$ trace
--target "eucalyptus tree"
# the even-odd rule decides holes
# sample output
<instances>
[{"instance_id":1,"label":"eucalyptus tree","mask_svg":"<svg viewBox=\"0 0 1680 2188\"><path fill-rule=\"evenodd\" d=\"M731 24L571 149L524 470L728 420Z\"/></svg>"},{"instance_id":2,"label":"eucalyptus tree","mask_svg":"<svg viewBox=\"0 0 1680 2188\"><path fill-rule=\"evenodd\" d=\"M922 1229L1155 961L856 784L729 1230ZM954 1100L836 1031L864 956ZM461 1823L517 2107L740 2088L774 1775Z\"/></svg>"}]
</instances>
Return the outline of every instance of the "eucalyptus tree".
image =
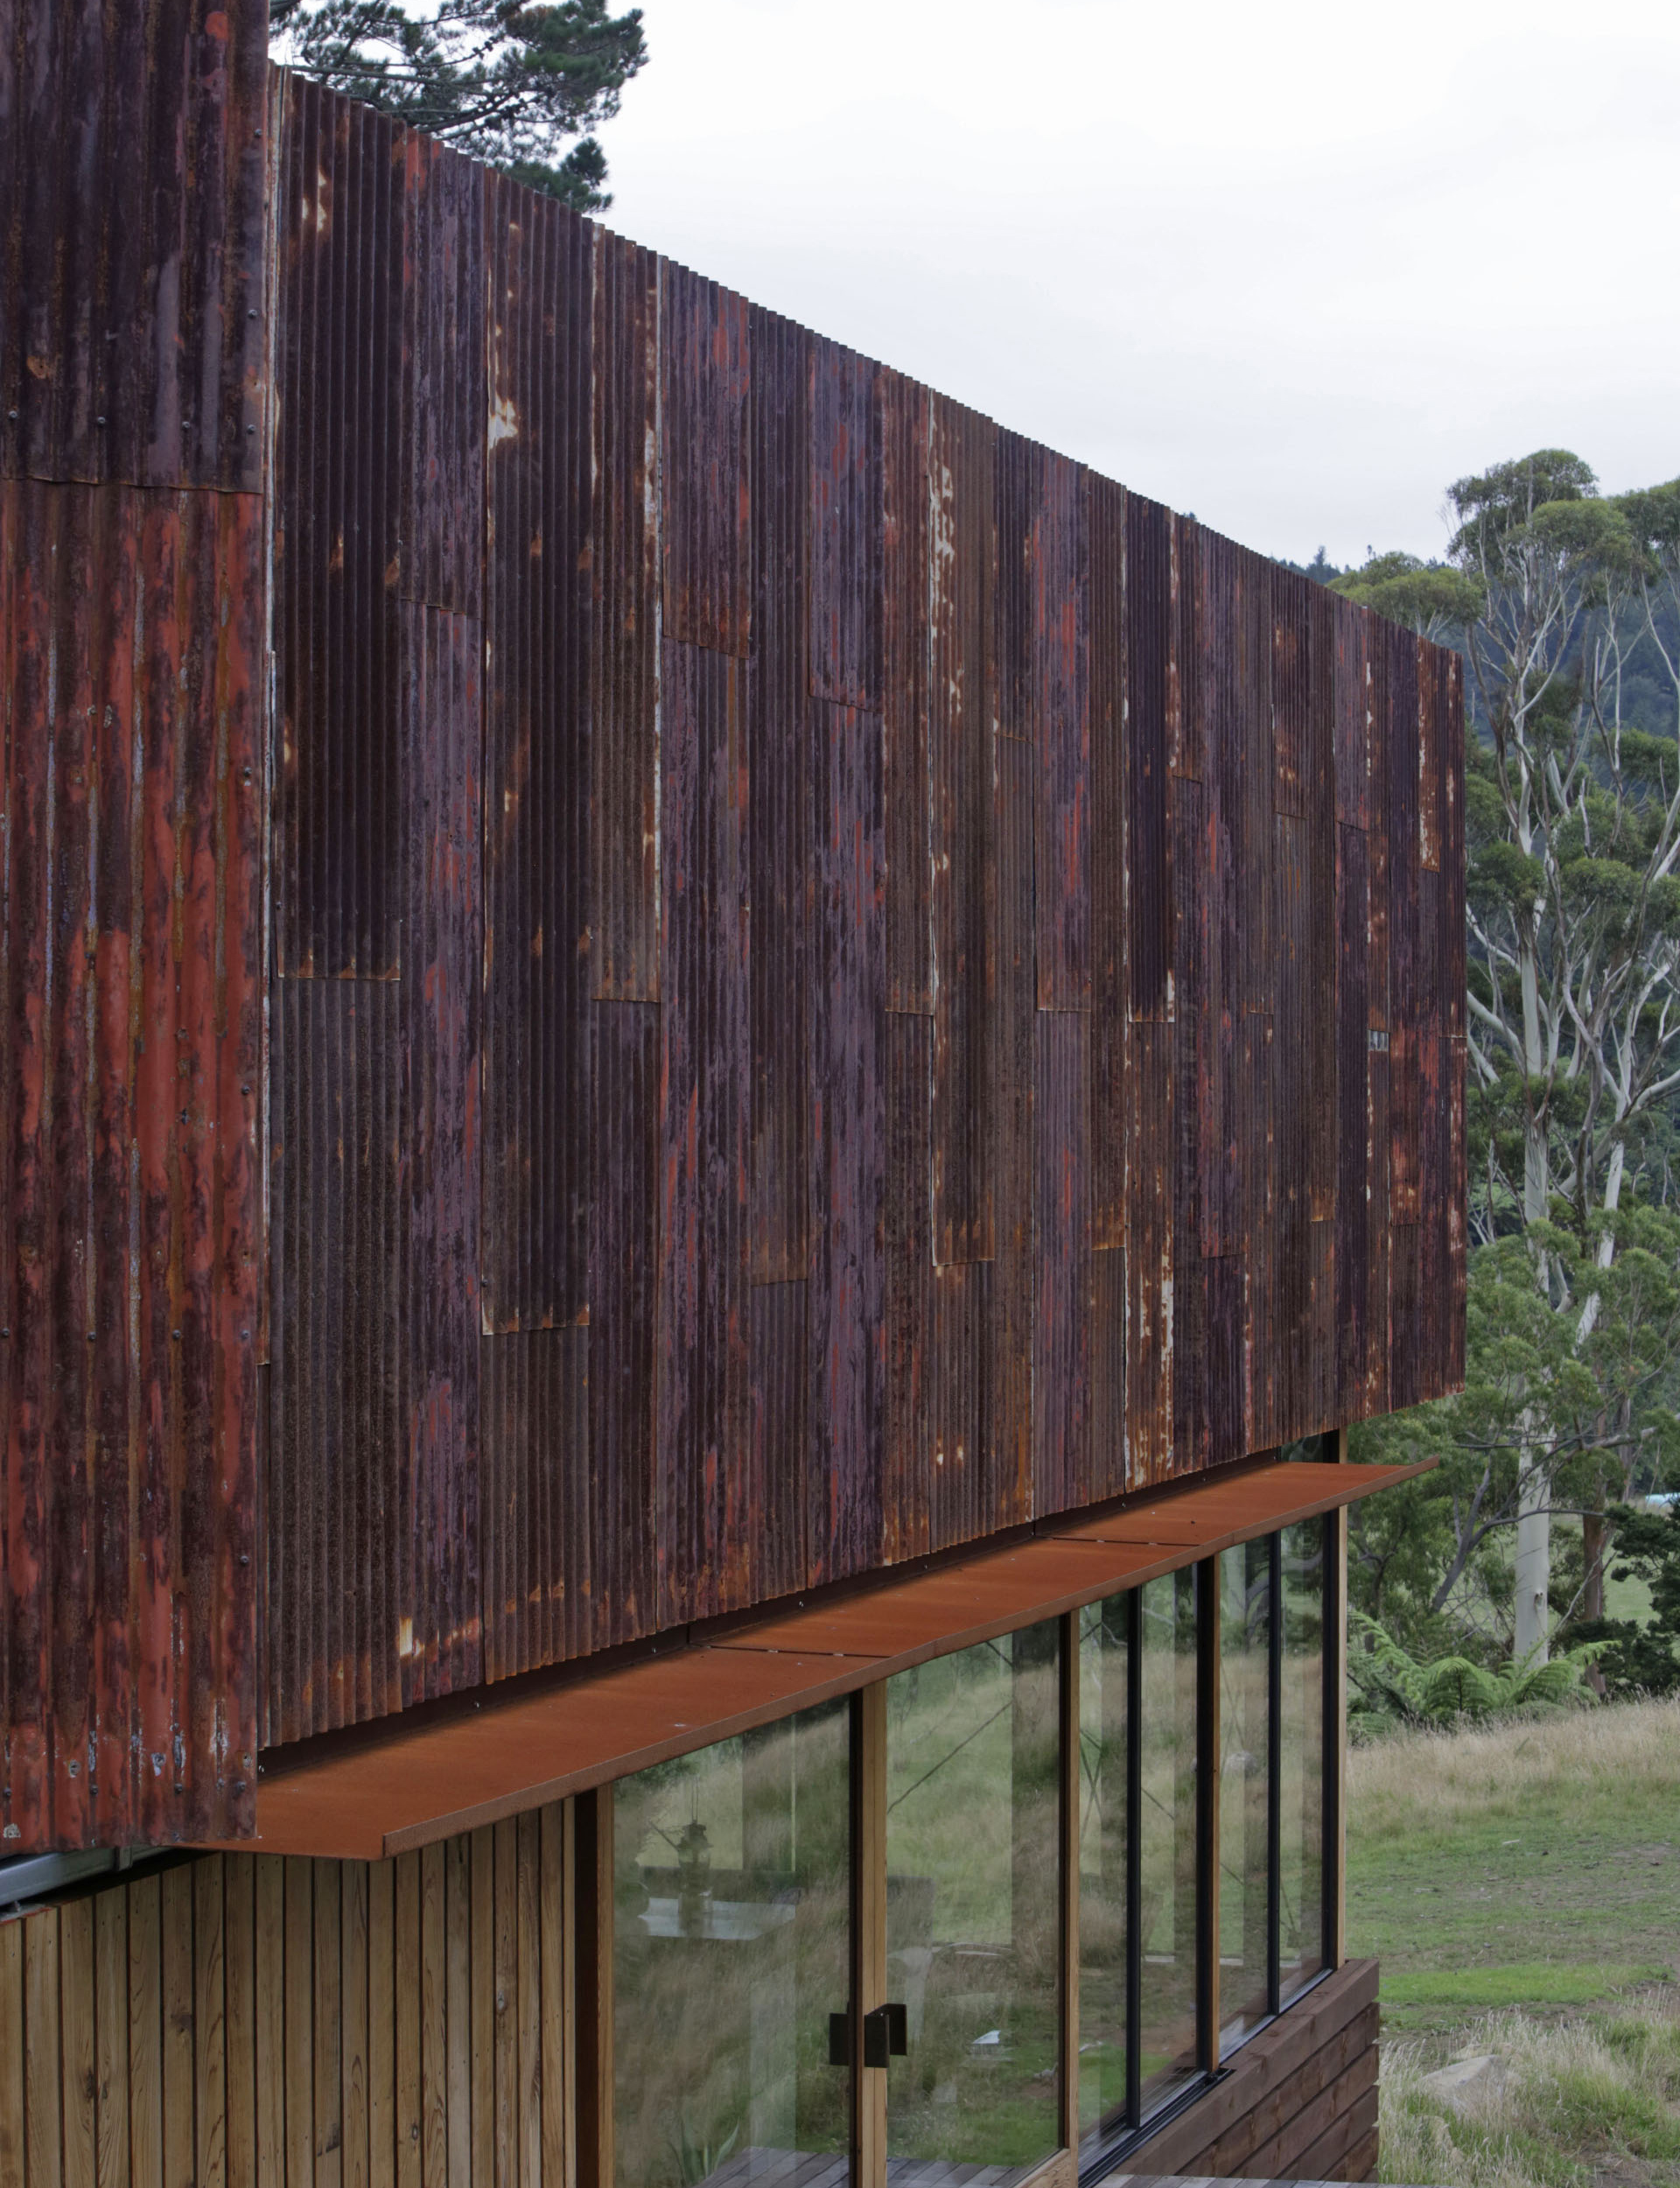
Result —
<instances>
[{"instance_id":1,"label":"eucalyptus tree","mask_svg":"<svg viewBox=\"0 0 1680 2188\"><path fill-rule=\"evenodd\" d=\"M1454 528L1445 565L1382 557L1338 586L1432 635L1455 637L1467 661L1468 1036L1474 1157L1472 1327L1466 1392L1435 1424L1459 1455L1448 1490L1457 1497L1441 1602L1480 1544L1514 1527L1513 1645L1517 1659L1544 1659L1550 1630L1550 1516L1562 1482L1580 1499L1589 1536L1588 1588L1601 1560L1604 1471L1611 1468L1628 1494L1641 1450L1667 1446L1662 1401L1680 1323L1680 1225L1672 1211L1669 1152L1680 1059L1680 654L1676 643L1680 487L1605 498L1589 466L1567 451L1544 451L1457 481L1447 492ZM1634 656L1662 662L1668 693L1660 734L1630 721L1624 705Z\"/></svg>"},{"instance_id":2,"label":"eucalyptus tree","mask_svg":"<svg viewBox=\"0 0 1680 2188\"><path fill-rule=\"evenodd\" d=\"M390 113L585 213L606 207L606 161L594 130L618 110L622 88L648 59L640 7L611 15L606 0L554 0L548 5L522 0L270 0L270 30L275 54L325 85Z\"/></svg>"}]
</instances>

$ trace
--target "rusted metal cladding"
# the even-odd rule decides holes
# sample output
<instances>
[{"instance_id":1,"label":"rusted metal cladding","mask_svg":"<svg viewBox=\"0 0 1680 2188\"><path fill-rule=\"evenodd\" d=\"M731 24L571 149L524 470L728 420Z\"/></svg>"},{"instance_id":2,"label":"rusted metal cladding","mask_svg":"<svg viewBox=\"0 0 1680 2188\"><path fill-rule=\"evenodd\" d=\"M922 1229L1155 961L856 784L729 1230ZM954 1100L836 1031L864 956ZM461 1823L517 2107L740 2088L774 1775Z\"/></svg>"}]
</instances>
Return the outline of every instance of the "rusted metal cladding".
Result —
<instances>
[{"instance_id":1,"label":"rusted metal cladding","mask_svg":"<svg viewBox=\"0 0 1680 2188\"><path fill-rule=\"evenodd\" d=\"M6 712L3 824L7 848L0 966L8 1032L0 1092L0 1416L5 1560L0 1632L1 1823L6 1850L236 1834L254 1816L256 1453L262 1245L260 1176L263 540L260 496L9 480L0 486L0 684Z\"/></svg>"},{"instance_id":2,"label":"rusted metal cladding","mask_svg":"<svg viewBox=\"0 0 1680 2188\"><path fill-rule=\"evenodd\" d=\"M1446 657L1197 525L340 102L290 81L281 95L276 615L284 721L276 845L275 1254L264 1738L281 1742L870 1569L1320 1430L1451 1381L1464 1249L1453 1102L1462 1103L1460 690Z\"/></svg>"},{"instance_id":3,"label":"rusted metal cladding","mask_svg":"<svg viewBox=\"0 0 1680 2188\"><path fill-rule=\"evenodd\" d=\"M173 0L172 5L111 5L111 0L10 0L0 14L0 476L259 492L264 468L268 30L266 0Z\"/></svg>"},{"instance_id":4,"label":"rusted metal cladding","mask_svg":"<svg viewBox=\"0 0 1680 2188\"><path fill-rule=\"evenodd\" d=\"M262 887L265 820L264 228L268 154L266 9L253 4L158 10L26 0L0 10L0 997L7 1029L0 1075L0 1853L236 1834L254 1818L256 1707L257 1424L264 1257L259 1140L262 1090Z\"/></svg>"},{"instance_id":5,"label":"rusted metal cladding","mask_svg":"<svg viewBox=\"0 0 1680 2188\"><path fill-rule=\"evenodd\" d=\"M0 1700L8 1847L233 1835L249 1823L254 1752L945 1546L1438 1392L1463 1373L1463 696L1458 663L1197 526L298 78L264 79L257 11L23 5L0 25L0 640L5 714L0 1299Z\"/></svg>"}]
</instances>

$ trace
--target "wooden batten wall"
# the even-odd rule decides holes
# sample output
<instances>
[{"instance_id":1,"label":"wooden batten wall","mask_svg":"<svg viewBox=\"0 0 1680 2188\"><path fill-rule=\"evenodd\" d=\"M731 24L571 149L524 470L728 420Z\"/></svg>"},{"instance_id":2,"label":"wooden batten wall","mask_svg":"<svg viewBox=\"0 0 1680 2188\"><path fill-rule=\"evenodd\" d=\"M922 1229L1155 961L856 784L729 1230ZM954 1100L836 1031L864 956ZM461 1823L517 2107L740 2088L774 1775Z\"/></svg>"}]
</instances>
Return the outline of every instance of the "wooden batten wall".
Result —
<instances>
[{"instance_id":1,"label":"wooden batten wall","mask_svg":"<svg viewBox=\"0 0 1680 2188\"><path fill-rule=\"evenodd\" d=\"M571 1858L570 1810L558 1804L391 1861L370 1864L238 1855L203 1857L0 1925L0 2188L570 2188L573 2178L567 1867Z\"/></svg>"},{"instance_id":2,"label":"wooden batten wall","mask_svg":"<svg viewBox=\"0 0 1680 2188\"><path fill-rule=\"evenodd\" d=\"M1138 2184L1156 2176L1362 2182L1375 2175L1377 2159L1379 2031L1378 1962L1362 1959L1342 1966L1237 2051L1223 2080L1128 2155L1109 2182Z\"/></svg>"}]
</instances>

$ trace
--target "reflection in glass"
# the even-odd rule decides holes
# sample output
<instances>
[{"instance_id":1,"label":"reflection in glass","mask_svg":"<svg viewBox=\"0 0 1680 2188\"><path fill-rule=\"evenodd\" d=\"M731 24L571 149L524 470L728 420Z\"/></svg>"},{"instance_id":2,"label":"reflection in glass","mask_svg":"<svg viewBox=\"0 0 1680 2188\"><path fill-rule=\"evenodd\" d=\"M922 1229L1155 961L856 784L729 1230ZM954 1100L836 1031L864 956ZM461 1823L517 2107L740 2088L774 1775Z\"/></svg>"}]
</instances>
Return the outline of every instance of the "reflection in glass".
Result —
<instances>
[{"instance_id":1,"label":"reflection in glass","mask_svg":"<svg viewBox=\"0 0 1680 2188\"><path fill-rule=\"evenodd\" d=\"M892 2059L886 2100L890 2157L1007 2168L987 2177L999 2187L1022 2178L1058 2148L1059 1971L1058 1789L1059 1681L1057 1622L1052 1621L892 1677L887 1687L887 1997L907 2007L908 2056Z\"/></svg>"},{"instance_id":2,"label":"reflection in glass","mask_svg":"<svg viewBox=\"0 0 1680 2188\"><path fill-rule=\"evenodd\" d=\"M1268 2015L1270 1995L1270 1802L1269 1794L1271 1541L1267 1538L1226 1550L1219 1558L1221 1617L1220 1927L1222 2055L1241 2041Z\"/></svg>"},{"instance_id":3,"label":"reflection in glass","mask_svg":"<svg viewBox=\"0 0 1680 2188\"><path fill-rule=\"evenodd\" d=\"M1326 1523L1316 1518L1284 1530L1282 1536L1283 1637L1280 1708L1280 1965L1282 2000L1287 2003L1324 1966L1323 1778L1325 1687L1324 1593Z\"/></svg>"},{"instance_id":4,"label":"reflection in glass","mask_svg":"<svg viewBox=\"0 0 1680 2188\"><path fill-rule=\"evenodd\" d=\"M1143 1583L1141 1593L1141 1799L1138 1823L1141 1876L1139 2051L1143 2109L1145 2114L1170 2097L1196 2070L1196 1833L1197 1672L1194 1567Z\"/></svg>"},{"instance_id":5,"label":"reflection in glass","mask_svg":"<svg viewBox=\"0 0 1680 2188\"><path fill-rule=\"evenodd\" d=\"M850 1978L850 1745L848 1706L843 1700L620 1781L614 1794L613 2017L616 2177L622 2188L693 2188L726 2170L730 2184L786 2177L794 2154L836 2154L835 2181L844 2181L850 2139L850 2071L829 2063L830 2013L846 2010Z\"/></svg>"},{"instance_id":6,"label":"reflection in glass","mask_svg":"<svg viewBox=\"0 0 1680 2188\"><path fill-rule=\"evenodd\" d=\"M1082 2144L1091 2145L1124 2123L1128 2092L1126 1962L1128 1802L1128 1633L1132 1597L1122 1595L1088 1608L1081 1619L1080 1898L1080 2122Z\"/></svg>"}]
</instances>

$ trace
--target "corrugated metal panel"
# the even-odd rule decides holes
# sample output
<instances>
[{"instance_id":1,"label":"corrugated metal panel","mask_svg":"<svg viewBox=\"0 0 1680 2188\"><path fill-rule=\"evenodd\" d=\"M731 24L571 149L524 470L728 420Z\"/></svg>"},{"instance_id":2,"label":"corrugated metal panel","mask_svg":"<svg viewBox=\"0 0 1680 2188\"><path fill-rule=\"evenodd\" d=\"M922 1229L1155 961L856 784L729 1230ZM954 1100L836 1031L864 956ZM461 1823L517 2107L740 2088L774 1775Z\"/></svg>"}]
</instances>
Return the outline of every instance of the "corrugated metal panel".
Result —
<instances>
[{"instance_id":1,"label":"corrugated metal panel","mask_svg":"<svg viewBox=\"0 0 1680 2188\"><path fill-rule=\"evenodd\" d=\"M0 1095L0 1843L6 1851L172 1840L249 1827L255 1786L257 1376L262 1339L262 882L264 813L264 199L268 177L266 9L185 2L158 27L146 11L24 0L0 11L0 1001L9 1029Z\"/></svg>"},{"instance_id":2,"label":"corrugated metal panel","mask_svg":"<svg viewBox=\"0 0 1680 2188\"><path fill-rule=\"evenodd\" d=\"M402 747L409 755L405 824L409 872L401 1021L403 1145L399 1305L407 1322L401 1428L407 1499L402 1527L412 1558L412 1646L400 1650L405 1703L453 1691L480 1679L480 1214L479 1077L482 1020L482 630L476 618L403 601L399 609Z\"/></svg>"},{"instance_id":3,"label":"corrugated metal panel","mask_svg":"<svg viewBox=\"0 0 1680 2188\"><path fill-rule=\"evenodd\" d=\"M598 1505L602 1491L589 1462L590 1327L574 1325L483 1339L480 1389L485 1479L480 1502L485 1678L494 1680L587 1652L596 1644L590 1552L602 1527Z\"/></svg>"},{"instance_id":4,"label":"corrugated metal panel","mask_svg":"<svg viewBox=\"0 0 1680 2188\"><path fill-rule=\"evenodd\" d=\"M403 1549L402 1402L407 1329L391 1308L402 1292L401 1189L405 1139L400 991L393 982L285 979L277 982L272 1018L270 1407L265 1463L264 1743L400 1708L405 1618L412 1646L411 1581Z\"/></svg>"},{"instance_id":5,"label":"corrugated metal panel","mask_svg":"<svg viewBox=\"0 0 1680 2188\"><path fill-rule=\"evenodd\" d=\"M485 529L486 684L485 730L484 1084L484 1318L486 1330L510 1331L575 1323L588 1309L590 1136L578 1128L588 1108L592 988L590 803L577 789L591 780L592 252L587 225L562 207L493 176L486 180L485 240L490 361Z\"/></svg>"},{"instance_id":6,"label":"corrugated metal panel","mask_svg":"<svg viewBox=\"0 0 1680 2188\"><path fill-rule=\"evenodd\" d=\"M1391 630L1387 635L1389 729L1387 753L1390 1020L1390 1218L1396 1227L1416 1224L1419 1210L1419 1037L1422 1027L1422 918L1418 803L1420 712L1416 642L1410 633Z\"/></svg>"},{"instance_id":7,"label":"corrugated metal panel","mask_svg":"<svg viewBox=\"0 0 1680 2188\"><path fill-rule=\"evenodd\" d=\"M678 641L739 656L748 651L750 623L750 544L746 412L749 375L748 308L744 299L669 262L661 262L661 394L662 534L666 631Z\"/></svg>"},{"instance_id":8,"label":"corrugated metal panel","mask_svg":"<svg viewBox=\"0 0 1680 2188\"><path fill-rule=\"evenodd\" d=\"M1172 1027L1153 1020L1133 1022L1128 1073L1126 1460L1126 1487L1164 1481L1173 1469L1173 1193L1175 1155L1173 1128L1173 1046Z\"/></svg>"},{"instance_id":9,"label":"corrugated metal panel","mask_svg":"<svg viewBox=\"0 0 1680 2188\"><path fill-rule=\"evenodd\" d=\"M480 610L486 558L483 520L487 417L484 227L487 170L414 130L402 130L396 139L403 236L401 293L401 558L396 589L404 598L476 617Z\"/></svg>"},{"instance_id":10,"label":"corrugated metal panel","mask_svg":"<svg viewBox=\"0 0 1680 2188\"><path fill-rule=\"evenodd\" d=\"M745 1505L749 1440L747 1232L750 1081L745 674L731 656L668 638L663 671L660 1283L658 1294L659 1615L662 1624L734 1607L747 1598L755 1520Z\"/></svg>"},{"instance_id":11,"label":"corrugated metal panel","mask_svg":"<svg viewBox=\"0 0 1680 2188\"><path fill-rule=\"evenodd\" d=\"M154 1075L217 1044L219 1119L259 1099L256 1009L219 1017L192 923L256 855L258 810L228 804L228 767L256 725L261 505L102 502L85 600L42 609L25 573L72 518L9 491L12 719L45 719L28 631L55 614L142 626L144 689L165 690L171 642L219 661L224 696L181 715L179 765L220 786L202 813L158 777L127 853L132 870L186 829L186 940L160 942L170 899L129 880L146 942L130 985L181 1014L100 1082L111 1128L62 1130L6 1215L9 1322L8 1616L23 1602L23 1662L73 1727L130 1629L42 1609L30 1563L51 1551L73 1604L113 1589L125 1560L64 1439L133 1455L151 1345L178 1441L137 1459L142 1569L164 1576L136 1633L174 1680L147 1691L146 1753L206 1752L217 1695L252 1680L242 1574L263 1576L263 1736L288 1741L1169 1476L1446 1384L1462 1280L1462 697L1452 660L989 422L604 233L390 123L290 79L278 85L274 620L283 728L275 761L270 1444L257 1567L228 1564L242 1490L195 1490L248 1428L256 1366L228 1372L234 1329L261 1334L261 1240L182 1263L178 1294L144 1289L211 1205L256 1208L232 1136L151 1144L179 1105ZM60 737L50 777L39 737L12 744L11 962L32 964L30 831L51 807L62 917L124 885ZM63 1211L130 1192L122 1101L138 1161L139 1347L123 1368L88 1287L117 1280ZM102 1026L62 950L10 991L18 1049L88 1077ZM47 1223L66 1273L51 1313L96 1330L73 1361L30 1320L28 1231ZM55 52L31 18L10 44L3 102ZM83 427L55 393L29 426L68 447ZM236 618L201 606L247 571ZM71 651L118 676L121 640ZM233 114L235 93L210 69L201 96Z\"/></svg>"},{"instance_id":12,"label":"corrugated metal panel","mask_svg":"<svg viewBox=\"0 0 1680 2188\"><path fill-rule=\"evenodd\" d=\"M1367 838L1357 826L1340 828L1337 894L1337 983L1334 1015L1337 1045L1337 1179L1335 1263L1337 1287L1335 1404L1340 1418L1355 1420L1363 1414L1370 1320L1370 1233L1372 1213L1367 1200L1367 1130L1370 1048L1368 997L1369 898Z\"/></svg>"},{"instance_id":13,"label":"corrugated metal panel","mask_svg":"<svg viewBox=\"0 0 1680 2188\"><path fill-rule=\"evenodd\" d=\"M1125 640L1126 494L1124 489L1094 475L1089 490L1090 585L1089 691L1092 798L1092 1233L1095 1250L1123 1250L1125 1244L1125 1115L1128 1033L1130 1019L1130 940L1128 894L1129 854Z\"/></svg>"},{"instance_id":14,"label":"corrugated metal panel","mask_svg":"<svg viewBox=\"0 0 1680 2188\"><path fill-rule=\"evenodd\" d=\"M989 1507L984 1407L988 1310L996 1266L976 1262L931 1266L927 1273L930 1309L927 1343L929 1395L928 1520L929 1548L941 1550L970 1539L993 1524Z\"/></svg>"},{"instance_id":15,"label":"corrugated metal panel","mask_svg":"<svg viewBox=\"0 0 1680 2188\"><path fill-rule=\"evenodd\" d=\"M1203 1050L1197 1074L1201 1117L1201 1223L1203 1255L1209 1259L1242 1254L1245 1244L1241 1163L1243 1130L1241 1048L1244 1004L1238 880L1243 852L1242 752L1234 677L1236 612L1235 555L1229 543L1205 529L1199 533L1199 581L1202 600L1200 674L1206 712L1204 963L1207 997L1201 1020Z\"/></svg>"},{"instance_id":16,"label":"corrugated metal panel","mask_svg":"<svg viewBox=\"0 0 1680 2188\"><path fill-rule=\"evenodd\" d=\"M1034 1444L1034 1511L1041 1514L1068 1510L1090 1499L1092 1257L1090 1245L1089 1024L1083 1012L1041 1010L1037 1013L1036 1141L1037 1145L1038 1292L1033 1362Z\"/></svg>"},{"instance_id":17,"label":"corrugated metal panel","mask_svg":"<svg viewBox=\"0 0 1680 2188\"><path fill-rule=\"evenodd\" d=\"M929 1182L929 1090L932 1038L930 1017L889 1012L885 1020L886 1093L887 1181L884 1223L886 1405L883 1483L883 1556L889 1562L922 1554L929 1548L929 1525L933 1264Z\"/></svg>"},{"instance_id":18,"label":"corrugated metal panel","mask_svg":"<svg viewBox=\"0 0 1680 2188\"><path fill-rule=\"evenodd\" d=\"M593 1493L587 1511L585 1577L591 1616L569 1623L568 1654L636 1638L656 1625L657 1304L663 1238L661 1220L661 1011L648 1003L600 1003L595 1011L591 1120L594 1182L590 1297L589 1459Z\"/></svg>"},{"instance_id":19,"label":"corrugated metal panel","mask_svg":"<svg viewBox=\"0 0 1680 2188\"><path fill-rule=\"evenodd\" d=\"M754 1285L749 1295L752 1426L748 1500L752 1511L761 1517L762 1541L753 1572L752 1594L757 1600L774 1599L806 1584L805 1490L811 1379L808 1353L808 1280Z\"/></svg>"},{"instance_id":20,"label":"corrugated metal panel","mask_svg":"<svg viewBox=\"0 0 1680 2188\"><path fill-rule=\"evenodd\" d=\"M77 0L14 0L0 20L0 476L259 492L264 479L264 249L267 177L267 7L189 0L166 11Z\"/></svg>"},{"instance_id":21,"label":"corrugated metal panel","mask_svg":"<svg viewBox=\"0 0 1680 2188\"><path fill-rule=\"evenodd\" d=\"M256 1146L261 1078L262 506L258 497L10 482L0 487L0 650L6 715L4 919L0 978L10 1030L1 1102L0 1408L4 1409L5 1751L0 1827L23 1848L157 1841L248 1828L254 1796L256 1428L262 1210Z\"/></svg>"},{"instance_id":22,"label":"corrugated metal panel","mask_svg":"<svg viewBox=\"0 0 1680 2188\"><path fill-rule=\"evenodd\" d=\"M998 985L996 1050L997 1217L994 1227L995 1262L984 1265L990 1282L989 1321L983 1362L986 1475L971 1522L971 1534L1026 1519L1032 1510L1033 1456L1032 1391L1040 1244L1035 1190L1038 1137L1034 832L1039 755L1032 743L1001 735L996 740Z\"/></svg>"},{"instance_id":23,"label":"corrugated metal panel","mask_svg":"<svg viewBox=\"0 0 1680 2188\"><path fill-rule=\"evenodd\" d=\"M1127 808L1124 864L1130 914L1130 1009L1135 1020L1165 1020L1172 1015L1172 922L1173 904L1169 810L1169 691L1173 635L1171 514L1161 506L1134 494L1126 496L1124 593Z\"/></svg>"},{"instance_id":24,"label":"corrugated metal panel","mask_svg":"<svg viewBox=\"0 0 1680 2188\"><path fill-rule=\"evenodd\" d=\"M1200 1073L1205 1042L1207 898L1204 887L1206 795L1200 781L1180 775L1172 782L1173 887L1172 967L1174 1009L1172 1027L1172 1399L1174 1472L1192 1472L1208 1462L1208 1276L1202 1252L1202 1119ZM1181 693L1194 688L1195 653L1175 649Z\"/></svg>"},{"instance_id":25,"label":"corrugated metal panel","mask_svg":"<svg viewBox=\"0 0 1680 2188\"><path fill-rule=\"evenodd\" d=\"M659 995L659 679L661 658L662 506L659 490L660 263L655 256L598 228L593 232L593 506L591 563L595 612L591 667L592 768L592 870L594 894L595 994L605 1000L655 1002Z\"/></svg>"},{"instance_id":26,"label":"corrugated metal panel","mask_svg":"<svg viewBox=\"0 0 1680 2188\"><path fill-rule=\"evenodd\" d=\"M1028 546L1032 589L1032 719L1039 754L1036 911L1039 1006L1042 1009L1088 1009L1092 1000L1091 917L1091 745L1088 708L1088 545L1086 476L1080 467L1061 458L1046 455L1039 468L1039 501Z\"/></svg>"},{"instance_id":27,"label":"corrugated metal panel","mask_svg":"<svg viewBox=\"0 0 1680 2188\"><path fill-rule=\"evenodd\" d=\"M994 434L988 422L941 397L930 404L930 515L929 838L932 867L934 1042L931 1150L934 1260L940 1264L991 1259L995 1250L995 1152L998 916L996 858L993 598L996 541L993 498Z\"/></svg>"},{"instance_id":28,"label":"corrugated metal panel","mask_svg":"<svg viewBox=\"0 0 1680 2188\"><path fill-rule=\"evenodd\" d=\"M810 689L812 695L872 712L880 709L883 500L881 421L875 366L836 344L816 339L808 344L810 463L809 594Z\"/></svg>"},{"instance_id":29,"label":"corrugated metal panel","mask_svg":"<svg viewBox=\"0 0 1680 2188\"><path fill-rule=\"evenodd\" d=\"M931 883L928 798L929 397L926 389L884 369L878 381L883 417L883 567L881 632L887 842L887 917L890 1009L931 1014Z\"/></svg>"},{"instance_id":30,"label":"corrugated metal panel","mask_svg":"<svg viewBox=\"0 0 1680 2188\"><path fill-rule=\"evenodd\" d=\"M402 887L395 574L400 565L403 220L401 132L386 118L292 77L282 89L276 247L281 300L276 346L274 614L279 740L275 766L276 960L282 976L393 978L400 963Z\"/></svg>"},{"instance_id":31,"label":"corrugated metal panel","mask_svg":"<svg viewBox=\"0 0 1680 2188\"><path fill-rule=\"evenodd\" d=\"M806 1530L809 1579L836 1580L878 1562L882 1536L883 1442L886 1400L884 1244L887 1160L886 1098L884 741L881 716L813 698L810 712L816 831L814 919L816 1008L811 1048L814 1248L809 1289L809 1442Z\"/></svg>"},{"instance_id":32,"label":"corrugated metal panel","mask_svg":"<svg viewBox=\"0 0 1680 2188\"><path fill-rule=\"evenodd\" d=\"M752 486L752 655L746 671L747 894L753 920L750 958L752 1068L750 1256L753 1283L796 1282L808 1274L811 1248L809 1028L813 1009L811 906L814 828L811 747L806 726L808 687L807 571L812 522L809 346L801 329L755 309L751 323L753 374L748 410Z\"/></svg>"}]
</instances>

